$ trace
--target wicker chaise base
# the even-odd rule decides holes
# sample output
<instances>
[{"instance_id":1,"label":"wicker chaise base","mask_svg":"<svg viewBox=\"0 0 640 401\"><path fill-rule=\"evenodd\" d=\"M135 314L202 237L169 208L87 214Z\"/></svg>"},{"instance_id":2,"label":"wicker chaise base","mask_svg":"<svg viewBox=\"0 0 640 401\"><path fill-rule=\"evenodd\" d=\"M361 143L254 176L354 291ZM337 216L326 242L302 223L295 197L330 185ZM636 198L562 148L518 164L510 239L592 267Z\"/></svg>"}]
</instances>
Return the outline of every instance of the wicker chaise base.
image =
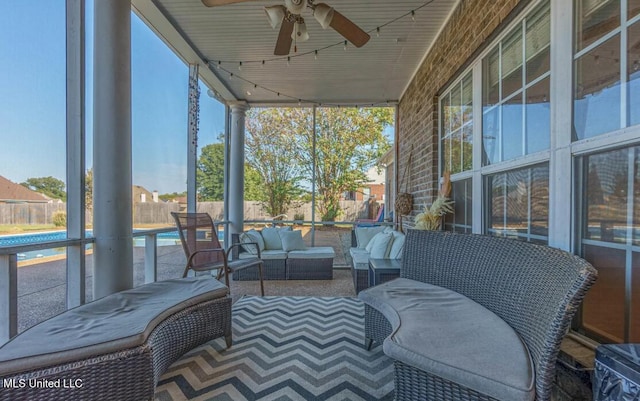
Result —
<instances>
[{"instance_id":1,"label":"wicker chaise base","mask_svg":"<svg viewBox=\"0 0 640 401\"><path fill-rule=\"evenodd\" d=\"M395 373L394 379L395 383L395 400L401 400L447 401L498 401L495 399L484 395L455 383L405 364L396 360L394 361Z\"/></svg>"},{"instance_id":2,"label":"wicker chaise base","mask_svg":"<svg viewBox=\"0 0 640 401\"><path fill-rule=\"evenodd\" d=\"M136 401L153 399L155 386L159 378L171 364L187 351L214 338L225 337L227 346L231 346L231 299L225 297L199 303L184 309L170 316L157 325L143 344L137 347L107 354L95 356L59 365L3 377L3 385L0 389L0 400L33 401L70 400L127 400ZM6 388L9 382L13 383L13 388Z\"/></svg>"},{"instance_id":3,"label":"wicker chaise base","mask_svg":"<svg viewBox=\"0 0 640 401\"><path fill-rule=\"evenodd\" d=\"M286 263L287 267L287 279L292 280L329 280L333 279L333 257L329 258L315 259L287 259Z\"/></svg>"}]
</instances>

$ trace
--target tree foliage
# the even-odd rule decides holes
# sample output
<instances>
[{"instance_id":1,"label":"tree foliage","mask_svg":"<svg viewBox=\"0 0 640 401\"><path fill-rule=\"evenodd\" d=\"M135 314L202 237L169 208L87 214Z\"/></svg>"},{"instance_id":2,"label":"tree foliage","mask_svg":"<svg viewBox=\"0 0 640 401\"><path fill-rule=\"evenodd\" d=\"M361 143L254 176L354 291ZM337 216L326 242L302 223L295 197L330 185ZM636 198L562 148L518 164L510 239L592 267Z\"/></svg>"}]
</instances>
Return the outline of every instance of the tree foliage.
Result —
<instances>
[{"instance_id":1,"label":"tree foliage","mask_svg":"<svg viewBox=\"0 0 640 401\"><path fill-rule=\"evenodd\" d=\"M295 198L302 195L299 184L303 180L312 181L314 157L317 195L316 206L323 221L334 221L341 213L339 201L345 191L356 191L366 183L366 172L390 147L389 141L383 134L384 129L393 122L394 114L392 108L318 108L316 122L316 151L314 155L313 144L313 113L311 109L295 108L272 108L250 111L247 120L247 161L259 171L264 181L272 215L282 213Z\"/></svg>"},{"instance_id":2,"label":"tree foliage","mask_svg":"<svg viewBox=\"0 0 640 401\"><path fill-rule=\"evenodd\" d=\"M264 195L262 201L265 212L272 216L284 214L291 206L295 206L304 191L301 186L302 176L302 170L296 160L295 153L297 149L296 138L292 133L294 121L289 119L289 109L273 109L264 110L254 109L250 110L246 121L245 160L250 167L255 170L260 179Z\"/></svg>"},{"instance_id":3,"label":"tree foliage","mask_svg":"<svg viewBox=\"0 0 640 401\"><path fill-rule=\"evenodd\" d=\"M66 201L65 183L63 181L51 176L46 177L40 177L28 178L25 182L21 183L21 185L32 190L43 194L51 198Z\"/></svg>"},{"instance_id":4,"label":"tree foliage","mask_svg":"<svg viewBox=\"0 0 640 401\"><path fill-rule=\"evenodd\" d=\"M200 201L222 201L224 198L224 143L220 142L206 145L202 149L201 155L199 158L197 168L197 192ZM262 183L259 175L250 165L245 164L245 173L244 194L245 200L256 201L261 201L265 199ZM222 134L219 139L223 139Z\"/></svg>"}]
</instances>

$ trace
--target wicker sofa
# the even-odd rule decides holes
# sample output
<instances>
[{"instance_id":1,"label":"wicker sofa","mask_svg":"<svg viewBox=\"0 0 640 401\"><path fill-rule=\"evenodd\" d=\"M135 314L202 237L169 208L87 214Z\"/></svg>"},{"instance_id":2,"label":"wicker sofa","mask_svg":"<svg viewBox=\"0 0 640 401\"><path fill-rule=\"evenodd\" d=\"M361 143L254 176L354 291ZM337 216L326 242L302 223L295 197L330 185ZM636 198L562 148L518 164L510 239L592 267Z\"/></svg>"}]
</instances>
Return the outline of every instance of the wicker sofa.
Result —
<instances>
[{"instance_id":1,"label":"wicker sofa","mask_svg":"<svg viewBox=\"0 0 640 401\"><path fill-rule=\"evenodd\" d=\"M382 343L385 354L394 359L396 400L471 400L546 401L550 399L555 366L560 344L583 297L596 278L596 270L585 261L564 251L504 238L443 232L408 230L399 278L361 292L358 297L365 302L365 345L370 348L372 341Z\"/></svg>"},{"instance_id":2,"label":"wicker sofa","mask_svg":"<svg viewBox=\"0 0 640 401\"><path fill-rule=\"evenodd\" d=\"M231 302L227 287L211 277L203 276L152 283L114 294L64 312L23 332L0 348L0 400L150 400L154 398L154 389L159 378L170 365L187 351L214 338L224 337L228 347L232 344L231 329Z\"/></svg>"},{"instance_id":3,"label":"wicker sofa","mask_svg":"<svg viewBox=\"0 0 640 401\"><path fill-rule=\"evenodd\" d=\"M404 244L405 238L404 234L393 230L391 226L378 226L360 227L356 226L351 233L351 247L349 251L351 258L351 272L356 294L369 287L369 266L370 252L365 248L373 241L377 234L391 233L393 237L388 245L388 249L381 254L373 257L379 259L400 259Z\"/></svg>"},{"instance_id":4,"label":"wicker sofa","mask_svg":"<svg viewBox=\"0 0 640 401\"><path fill-rule=\"evenodd\" d=\"M306 247L302 241L302 237L300 231L292 231L290 226L286 227L266 228L261 231L252 230L241 234L232 234L232 243L258 243L260 248L260 255L263 262L263 280L333 280L333 261L335 254L333 247ZM245 269L234 273L232 279L241 281L258 280L258 271L255 267ZM250 258L255 257L257 252L252 252L248 246L241 246L233 249L232 258L237 259ZM279 237L281 230L284 235L298 236L298 246L287 246L287 241Z\"/></svg>"}]
</instances>

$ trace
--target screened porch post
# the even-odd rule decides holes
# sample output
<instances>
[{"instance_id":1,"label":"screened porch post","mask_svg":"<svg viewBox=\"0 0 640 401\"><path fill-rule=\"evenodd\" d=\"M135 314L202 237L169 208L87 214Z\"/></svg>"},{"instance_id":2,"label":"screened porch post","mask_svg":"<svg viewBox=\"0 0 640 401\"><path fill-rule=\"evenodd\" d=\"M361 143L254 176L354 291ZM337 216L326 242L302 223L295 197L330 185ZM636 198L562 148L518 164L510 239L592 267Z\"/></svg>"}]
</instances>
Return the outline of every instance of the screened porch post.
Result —
<instances>
[{"instance_id":1,"label":"screened porch post","mask_svg":"<svg viewBox=\"0 0 640 401\"><path fill-rule=\"evenodd\" d=\"M243 232L244 212L244 168L245 156L244 152L245 132L245 118L248 105L243 102L239 102L230 104L231 114L230 139L229 160L229 210L230 230L232 234Z\"/></svg>"},{"instance_id":2,"label":"screened porch post","mask_svg":"<svg viewBox=\"0 0 640 401\"><path fill-rule=\"evenodd\" d=\"M94 300L122 290L133 288L132 191L132 137L131 112L131 0L95 0L94 25L94 147L94 218L93 231L95 239L94 248L94 267L93 286Z\"/></svg>"}]
</instances>

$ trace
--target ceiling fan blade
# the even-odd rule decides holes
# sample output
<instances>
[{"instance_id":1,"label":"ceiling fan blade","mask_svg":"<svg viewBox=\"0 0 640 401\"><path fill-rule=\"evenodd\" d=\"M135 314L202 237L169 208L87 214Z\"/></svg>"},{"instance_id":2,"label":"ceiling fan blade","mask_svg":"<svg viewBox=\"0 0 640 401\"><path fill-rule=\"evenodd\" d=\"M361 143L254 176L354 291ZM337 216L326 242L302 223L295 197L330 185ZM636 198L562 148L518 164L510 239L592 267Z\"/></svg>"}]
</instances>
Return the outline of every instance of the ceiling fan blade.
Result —
<instances>
[{"instance_id":1,"label":"ceiling fan blade","mask_svg":"<svg viewBox=\"0 0 640 401\"><path fill-rule=\"evenodd\" d=\"M231 4L244 2L249 1L256 1L254 0L202 0L202 2L205 6L210 7L226 5Z\"/></svg>"},{"instance_id":2,"label":"ceiling fan blade","mask_svg":"<svg viewBox=\"0 0 640 401\"><path fill-rule=\"evenodd\" d=\"M334 14L330 26L339 33L346 39L358 48L361 47L369 41L370 35L368 34L350 20L338 12L334 10Z\"/></svg>"},{"instance_id":3,"label":"ceiling fan blade","mask_svg":"<svg viewBox=\"0 0 640 401\"><path fill-rule=\"evenodd\" d=\"M274 52L274 55L281 56L288 55L290 52L292 41L292 33L294 29L294 22L285 17L282 22Z\"/></svg>"}]
</instances>

